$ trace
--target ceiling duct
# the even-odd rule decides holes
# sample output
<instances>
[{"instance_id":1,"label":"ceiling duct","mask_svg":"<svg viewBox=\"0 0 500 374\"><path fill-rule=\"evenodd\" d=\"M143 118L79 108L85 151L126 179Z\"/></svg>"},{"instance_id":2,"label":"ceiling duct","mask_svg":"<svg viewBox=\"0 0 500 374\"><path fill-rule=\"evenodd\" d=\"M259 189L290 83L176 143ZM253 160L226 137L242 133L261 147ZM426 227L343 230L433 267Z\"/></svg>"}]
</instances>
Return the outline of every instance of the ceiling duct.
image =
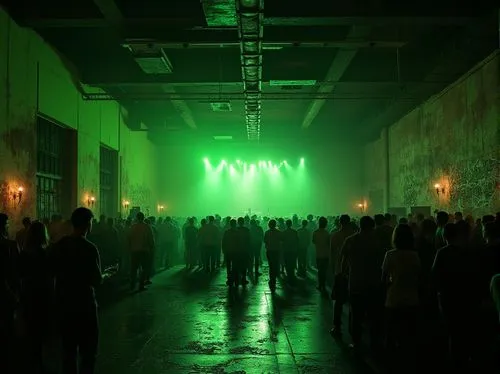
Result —
<instances>
[{"instance_id":1,"label":"ceiling duct","mask_svg":"<svg viewBox=\"0 0 500 374\"><path fill-rule=\"evenodd\" d=\"M260 137L261 111L262 85L262 56L263 46L262 46L264 22L264 0L236 0L236 6L238 22L238 27L240 43L240 56L245 98L245 115L248 139L259 141Z\"/></svg>"}]
</instances>

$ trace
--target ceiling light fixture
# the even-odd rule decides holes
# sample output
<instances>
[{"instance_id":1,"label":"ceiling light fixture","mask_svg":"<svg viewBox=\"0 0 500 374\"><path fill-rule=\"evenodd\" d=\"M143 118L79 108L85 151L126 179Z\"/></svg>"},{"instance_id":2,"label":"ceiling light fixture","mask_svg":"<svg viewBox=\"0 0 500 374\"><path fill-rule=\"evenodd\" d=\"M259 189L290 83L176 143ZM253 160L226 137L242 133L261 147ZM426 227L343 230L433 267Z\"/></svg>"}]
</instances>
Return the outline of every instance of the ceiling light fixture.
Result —
<instances>
[{"instance_id":1,"label":"ceiling light fixture","mask_svg":"<svg viewBox=\"0 0 500 374\"><path fill-rule=\"evenodd\" d=\"M232 140L233 138L232 136L228 135L216 135L218 136L213 136L213 139L216 140Z\"/></svg>"},{"instance_id":2,"label":"ceiling light fixture","mask_svg":"<svg viewBox=\"0 0 500 374\"><path fill-rule=\"evenodd\" d=\"M269 81L270 86L277 86L281 87L286 86L312 86L316 85L317 81L315 80L270 80L270 83Z\"/></svg>"}]
</instances>

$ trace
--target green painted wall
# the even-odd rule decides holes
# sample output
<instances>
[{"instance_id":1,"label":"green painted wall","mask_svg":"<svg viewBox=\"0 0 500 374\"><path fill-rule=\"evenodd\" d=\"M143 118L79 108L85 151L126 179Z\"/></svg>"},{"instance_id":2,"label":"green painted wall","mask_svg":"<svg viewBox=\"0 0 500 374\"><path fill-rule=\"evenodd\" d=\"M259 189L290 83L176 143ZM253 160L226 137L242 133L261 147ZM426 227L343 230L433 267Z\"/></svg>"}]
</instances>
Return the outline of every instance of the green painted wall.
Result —
<instances>
[{"instance_id":1,"label":"green painted wall","mask_svg":"<svg viewBox=\"0 0 500 374\"><path fill-rule=\"evenodd\" d=\"M159 201L157 170L158 150L148 141L146 132L131 132L124 124L122 108L115 101L87 102L82 99L72 75L70 65L64 62L57 53L34 32L17 26L4 11L0 9L0 182L3 186L0 208L11 215L16 226L23 215L36 216L36 118L37 112L77 131L77 186L75 206L84 204L86 195L91 194L99 197L99 148L101 144L118 151L121 162L121 173L118 177L120 193L118 207L123 199L129 200L132 206L139 205L153 213ZM9 203L9 192L21 185L25 188L24 200L18 208ZM94 212L99 215L98 200Z\"/></svg>"},{"instance_id":2,"label":"green painted wall","mask_svg":"<svg viewBox=\"0 0 500 374\"><path fill-rule=\"evenodd\" d=\"M452 211L460 211L477 216L500 210L500 54L498 50L475 67L460 79L388 128L388 140L385 144L380 140L370 144L365 149L365 191L383 189L388 197L388 206L397 207L425 206ZM377 165L384 165L384 156L388 150L388 178L384 178L383 173L377 171ZM445 193L436 194L435 183L445 188Z\"/></svg>"}]
</instances>

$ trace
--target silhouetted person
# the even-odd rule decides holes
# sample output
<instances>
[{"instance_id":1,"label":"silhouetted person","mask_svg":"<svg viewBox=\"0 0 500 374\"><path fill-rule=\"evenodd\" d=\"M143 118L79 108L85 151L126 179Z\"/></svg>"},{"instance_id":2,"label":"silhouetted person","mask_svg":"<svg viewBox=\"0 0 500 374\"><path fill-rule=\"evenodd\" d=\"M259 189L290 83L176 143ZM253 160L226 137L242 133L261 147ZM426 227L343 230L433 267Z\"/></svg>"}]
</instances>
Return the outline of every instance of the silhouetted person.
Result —
<instances>
[{"instance_id":1,"label":"silhouetted person","mask_svg":"<svg viewBox=\"0 0 500 374\"><path fill-rule=\"evenodd\" d=\"M268 224L269 228L265 233L264 240L269 267L269 286L271 291L274 292L276 289L276 280L279 274L280 266L280 261L282 242L282 233L277 229L277 225L276 220L270 220Z\"/></svg>"},{"instance_id":2,"label":"silhouetted person","mask_svg":"<svg viewBox=\"0 0 500 374\"><path fill-rule=\"evenodd\" d=\"M298 259L298 270L297 275L304 278L307 274L308 254L308 249L312 242L312 233L308 227L309 223L307 220L303 220L301 224L303 225L297 231L299 240L298 245L298 251L297 255Z\"/></svg>"},{"instance_id":3,"label":"silhouetted person","mask_svg":"<svg viewBox=\"0 0 500 374\"><path fill-rule=\"evenodd\" d=\"M100 258L97 247L87 240L86 236L92 229L93 214L88 208L78 208L72 213L71 220L73 227L73 233L59 241L53 250L52 257L55 280L56 303L58 308L62 347L63 374L87 374L94 373L94 369L98 342L98 329L97 306L95 298L95 289L102 281Z\"/></svg>"},{"instance_id":4,"label":"silhouetted person","mask_svg":"<svg viewBox=\"0 0 500 374\"><path fill-rule=\"evenodd\" d=\"M293 227L292 228L293 224L292 220L286 220L286 228L283 232L282 236L285 265L287 277L292 281L295 277L295 271L297 264L297 256L299 240L297 232Z\"/></svg>"},{"instance_id":5,"label":"silhouetted person","mask_svg":"<svg viewBox=\"0 0 500 374\"><path fill-rule=\"evenodd\" d=\"M4 342L0 350L0 372L4 373L9 373L13 370L15 363L12 358L13 357L14 321L15 312L18 302L18 298L19 284L17 270L19 253L16 242L8 239L8 233L9 219L6 214L0 213L0 341Z\"/></svg>"},{"instance_id":6,"label":"silhouetted person","mask_svg":"<svg viewBox=\"0 0 500 374\"><path fill-rule=\"evenodd\" d=\"M197 240L198 236L198 228L195 227L195 222L194 218L190 217L185 227L183 236L185 245L186 257L186 262L189 270L193 268L199 264L199 248Z\"/></svg>"},{"instance_id":7,"label":"silhouetted person","mask_svg":"<svg viewBox=\"0 0 500 374\"><path fill-rule=\"evenodd\" d=\"M343 214L339 218L340 229L332 234L330 244L330 261L334 276L334 282L332 292L332 298L334 302L333 322L334 326L330 334L340 336L342 332L341 327L342 323L343 305L347 302L348 296L348 279L342 272L341 265L342 255L341 253L342 247L346 239L355 233L349 215Z\"/></svg>"},{"instance_id":8,"label":"silhouetted person","mask_svg":"<svg viewBox=\"0 0 500 374\"><path fill-rule=\"evenodd\" d=\"M21 309L26 329L27 345L26 354L27 352L26 369L31 373L44 373L43 369L42 350L44 342L48 335L51 318L50 317L50 311L53 288L53 279L50 273L50 265L47 250L49 243L48 233L44 224L35 220L27 230L23 251L20 256L20 275L22 283L20 297Z\"/></svg>"},{"instance_id":9,"label":"silhouetted person","mask_svg":"<svg viewBox=\"0 0 500 374\"><path fill-rule=\"evenodd\" d=\"M319 218L319 228L315 230L313 234L312 241L315 246L316 252L316 264L318 271L318 284L317 289L323 292L326 290L326 275L329 263L330 253L330 235L327 230L328 220L324 217Z\"/></svg>"},{"instance_id":10,"label":"silhouetted person","mask_svg":"<svg viewBox=\"0 0 500 374\"><path fill-rule=\"evenodd\" d=\"M253 262L253 268L255 276L256 277L260 275L259 268L261 260L261 253L264 236L264 232L261 226L258 225L256 219L251 219L250 223L251 245L251 265Z\"/></svg>"},{"instance_id":11,"label":"silhouetted person","mask_svg":"<svg viewBox=\"0 0 500 374\"><path fill-rule=\"evenodd\" d=\"M437 252L432 271L434 285L438 293L440 308L446 324L449 342L450 356L455 369L466 369L473 354L474 341L477 333L475 322L477 318L479 304L481 300L480 289L479 258L476 252L471 251L469 247L469 229L466 221L461 221L456 224L448 223L444 229L444 236L448 244Z\"/></svg>"},{"instance_id":12,"label":"silhouetted person","mask_svg":"<svg viewBox=\"0 0 500 374\"><path fill-rule=\"evenodd\" d=\"M342 250L342 272L348 275L349 279L350 323L350 331L353 343L353 347L357 347L361 341L363 323L367 318L371 346L375 349L379 347L383 312L383 296L381 284L382 266L386 250L378 243L374 234L375 221L370 217L365 216L360 219L360 231L345 240Z\"/></svg>"},{"instance_id":13,"label":"silhouetted person","mask_svg":"<svg viewBox=\"0 0 500 374\"><path fill-rule=\"evenodd\" d=\"M398 372L413 370L416 364L417 319L419 310L419 292L421 269L420 259L415 247L413 232L411 227L407 225L398 225L394 231L393 240L394 249L386 253L382 268L382 281L387 287L385 305L387 317L387 337L388 345L393 355L391 360Z\"/></svg>"},{"instance_id":14,"label":"silhouetted person","mask_svg":"<svg viewBox=\"0 0 500 374\"><path fill-rule=\"evenodd\" d=\"M154 234L150 226L145 221L145 215L140 211L136 216L136 223L131 226L128 235L128 246L131 256L131 265L130 286L131 290L135 288L137 279L137 273L140 269L139 284L139 290L144 290L145 286L145 282L149 279L151 269L150 268L151 262L150 257L154 250L155 246Z\"/></svg>"},{"instance_id":15,"label":"silhouetted person","mask_svg":"<svg viewBox=\"0 0 500 374\"><path fill-rule=\"evenodd\" d=\"M238 227L237 226L238 236L238 254L237 265L239 278L235 279L236 285L240 284L244 285L248 284L247 275L249 271L251 256L251 234L249 229L246 225L244 217L239 217L237 221Z\"/></svg>"},{"instance_id":16,"label":"silhouetted person","mask_svg":"<svg viewBox=\"0 0 500 374\"><path fill-rule=\"evenodd\" d=\"M202 255L204 266L205 272L211 272L215 271L216 267L216 263L217 251L220 251L221 239L220 231L215 224L215 216L209 216L207 221L205 225L202 224L201 228L199 230L198 234L201 246Z\"/></svg>"},{"instance_id":17,"label":"silhouetted person","mask_svg":"<svg viewBox=\"0 0 500 374\"><path fill-rule=\"evenodd\" d=\"M226 266L227 274L227 279L226 284L231 287L238 284L240 277L238 265L239 233L237 228L237 224L236 220L232 219L229 222L229 228L224 232L222 240L222 249L224 256Z\"/></svg>"},{"instance_id":18,"label":"silhouetted person","mask_svg":"<svg viewBox=\"0 0 500 374\"><path fill-rule=\"evenodd\" d=\"M27 230L28 230L31 224L31 218L29 217L24 217L22 221L22 223L23 227L16 233L16 241L19 249L22 251L26 237Z\"/></svg>"},{"instance_id":19,"label":"silhouetted person","mask_svg":"<svg viewBox=\"0 0 500 374\"><path fill-rule=\"evenodd\" d=\"M435 240L435 244L436 250L437 250L447 245L445 238L444 237L444 229L445 225L449 222L449 217L448 213L443 211L439 211L436 216L436 221L437 227Z\"/></svg>"}]
</instances>

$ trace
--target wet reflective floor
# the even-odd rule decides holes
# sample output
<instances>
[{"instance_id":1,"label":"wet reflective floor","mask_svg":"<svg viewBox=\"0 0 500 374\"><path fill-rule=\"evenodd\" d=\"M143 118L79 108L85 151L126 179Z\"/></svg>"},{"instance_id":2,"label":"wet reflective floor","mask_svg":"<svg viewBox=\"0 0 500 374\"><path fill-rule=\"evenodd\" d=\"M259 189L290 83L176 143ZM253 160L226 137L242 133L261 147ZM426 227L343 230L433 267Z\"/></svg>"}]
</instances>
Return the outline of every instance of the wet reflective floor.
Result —
<instances>
[{"instance_id":1,"label":"wet reflective floor","mask_svg":"<svg viewBox=\"0 0 500 374\"><path fill-rule=\"evenodd\" d=\"M300 280L292 287L281 284L274 296L268 290L266 272L256 283L252 282L245 288L229 290L225 283L225 268L213 275L199 271L189 272L180 266L157 275L146 291L129 295L120 301L107 306L100 313L101 332L97 372L102 374L159 373L339 373L347 374L370 373L369 369L359 360L355 360L342 344L335 342L329 334L332 315L331 300L316 290L314 279Z\"/></svg>"}]
</instances>

